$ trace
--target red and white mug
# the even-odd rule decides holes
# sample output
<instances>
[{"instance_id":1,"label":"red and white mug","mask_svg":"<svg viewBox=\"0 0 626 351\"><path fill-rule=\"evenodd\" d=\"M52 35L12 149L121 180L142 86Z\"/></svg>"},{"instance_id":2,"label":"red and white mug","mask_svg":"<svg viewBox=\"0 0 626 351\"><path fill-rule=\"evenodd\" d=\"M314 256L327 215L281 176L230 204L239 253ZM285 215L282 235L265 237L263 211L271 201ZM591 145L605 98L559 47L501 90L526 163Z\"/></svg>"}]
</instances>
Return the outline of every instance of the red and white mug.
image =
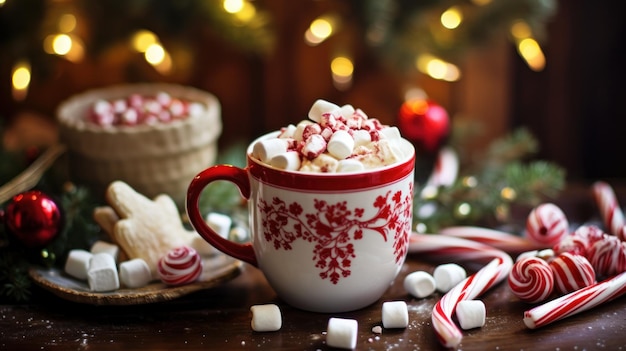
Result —
<instances>
[{"instance_id":1,"label":"red and white mug","mask_svg":"<svg viewBox=\"0 0 626 351\"><path fill-rule=\"evenodd\" d=\"M349 173L314 173L282 170L263 163L251 156L253 145L259 140L277 137L277 131L264 135L249 145L247 152L247 166L243 168L227 165L216 165L201 171L190 183L187 195L187 211L191 224L204 239L223 253L248 263L261 270L279 297L293 307L314 312L335 313L360 309L378 301L397 276L406 257L412 224L415 152L412 144L402 138L400 147L405 157L400 161L384 167ZM234 183L248 202L251 242L242 244L225 239L208 226L198 206L199 196L208 184L218 180L225 180Z\"/></svg>"}]
</instances>

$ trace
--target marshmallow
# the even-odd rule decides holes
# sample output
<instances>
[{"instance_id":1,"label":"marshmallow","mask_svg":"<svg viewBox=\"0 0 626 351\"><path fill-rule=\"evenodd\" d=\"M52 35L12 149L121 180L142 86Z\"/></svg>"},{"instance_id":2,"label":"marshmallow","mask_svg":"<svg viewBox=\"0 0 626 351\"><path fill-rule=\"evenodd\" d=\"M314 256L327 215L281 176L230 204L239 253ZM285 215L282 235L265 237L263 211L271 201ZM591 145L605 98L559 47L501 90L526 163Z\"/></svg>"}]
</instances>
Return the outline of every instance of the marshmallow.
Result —
<instances>
[{"instance_id":1,"label":"marshmallow","mask_svg":"<svg viewBox=\"0 0 626 351\"><path fill-rule=\"evenodd\" d=\"M462 329L466 330L469 329L481 327L485 325L486 311L485 306L483 302L479 300L464 300L458 302L456 309L456 316Z\"/></svg>"},{"instance_id":2,"label":"marshmallow","mask_svg":"<svg viewBox=\"0 0 626 351\"><path fill-rule=\"evenodd\" d=\"M339 106L335 104L322 99L317 99L313 104L310 110L309 109L308 117L312 120L318 123L320 122L323 114L332 112L337 110L341 110Z\"/></svg>"},{"instance_id":3,"label":"marshmallow","mask_svg":"<svg viewBox=\"0 0 626 351\"><path fill-rule=\"evenodd\" d=\"M408 314L408 308L406 302L402 301L389 301L383 303L382 308L382 319L383 327L388 329L391 328L407 328L409 319Z\"/></svg>"},{"instance_id":4,"label":"marshmallow","mask_svg":"<svg viewBox=\"0 0 626 351\"><path fill-rule=\"evenodd\" d=\"M288 148L288 140L280 138L269 138L271 139L266 139L256 142L254 146L253 145L252 156L265 163L269 163L272 157L282 153L286 152Z\"/></svg>"},{"instance_id":5,"label":"marshmallow","mask_svg":"<svg viewBox=\"0 0 626 351\"><path fill-rule=\"evenodd\" d=\"M344 159L351 155L355 144L353 137L346 131L342 130L336 130L333 134L328 142L327 147L328 152L333 156L340 160Z\"/></svg>"},{"instance_id":6,"label":"marshmallow","mask_svg":"<svg viewBox=\"0 0 626 351\"><path fill-rule=\"evenodd\" d=\"M451 263L443 264L436 267L433 273L433 276L435 280L437 290L444 293L447 292L467 277L467 274L464 268L457 264Z\"/></svg>"},{"instance_id":7,"label":"marshmallow","mask_svg":"<svg viewBox=\"0 0 626 351\"><path fill-rule=\"evenodd\" d=\"M113 256L114 260L117 261L119 256L120 249L119 246L105 241L98 240L91 246L90 251L92 254L103 253L107 253Z\"/></svg>"},{"instance_id":8,"label":"marshmallow","mask_svg":"<svg viewBox=\"0 0 626 351\"><path fill-rule=\"evenodd\" d=\"M325 151L327 147L327 143L325 139L319 134L311 134L306 140L300 152L309 159L313 159L321 155Z\"/></svg>"},{"instance_id":9,"label":"marshmallow","mask_svg":"<svg viewBox=\"0 0 626 351\"><path fill-rule=\"evenodd\" d=\"M152 279L151 271L147 264L143 259L139 258L134 259L122 262L119 266L119 277L121 284L129 288L139 288L147 285Z\"/></svg>"},{"instance_id":10,"label":"marshmallow","mask_svg":"<svg viewBox=\"0 0 626 351\"><path fill-rule=\"evenodd\" d=\"M119 278L114 257L107 253L97 253L92 256L87 274L87 278L90 290L98 292L111 291L119 289Z\"/></svg>"},{"instance_id":11,"label":"marshmallow","mask_svg":"<svg viewBox=\"0 0 626 351\"><path fill-rule=\"evenodd\" d=\"M69 253L65 263L64 269L66 273L78 279L82 280L86 280L90 261L93 255L92 253L85 250L77 249L72 249Z\"/></svg>"},{"instance_id":12,"label":"marshmallow","mask_svg":"<svg viewBox=\"0 0 626 351\"><path fill-rule=\"evenodd\" d=\"M226 215L214 212L212 212L207 215L206 221L207 225L222 237L224 238L228 238L232 223L231 217Z\"/></svg>"},{"instance_id":13,"label":"marshmallow","mask_svg":"<svg viewBox=\"0 0 626 351\"><path fill-rule=\"evenodd\" d=\"M293 138L293 136L296 130L296 126L292 124L289 124L288 126L282 129L278 137L281 138Z\"/></svg>"},{"instance_id":14,"label":"marshmallow","mask_svg":"<svg viewBox=\"0 0 626 351\"><path fill-rule=\"evenodd\" d=\"M336 171L339 172L356 172L364 170L365 167L363 165L360 161L352 159L343 159L338 162Z\"/></svg>"},{"instance_id":15,"label":"marshmallow","mask_svg":"<svg viewBox=\"0 0 626 351\"><path fill-rule=\"evenodd\" d=\"M348 104L347 104L340 107L339 113L344 119L348 119L355 113L355 109L352 105Z\"/></svg>"},{"instance_id":16,"label":"marshmallow","mask_svg":"<svg viewBox=\"0 0 626 351\"><path fill-rule=\"evenodd\" d=\"M254 305L249 308L252 313L251 327L254 331L261 332L265 332L276 331L280 329L282 325L282 321L281 312L278 306L274 304L266 304L264 305Z\"/></svg>"},{"instance_id":17,"label":"marshmallow","mask_svg":"<svg viewBox=\"0 0 626 351\"><path fill-rule=\"evenodd\" d=\"M331 347L346 349L355 349L357 341L358 323L356 320L331 317L328 322L326 340L326 344Z\"/></svg>"},{"instance_id":18,"label":"marshmallow","mask_svg":"<svg viewBox=\"0 0 626 351\"><path fill-rule=\"evenodd\" d=\"M397 127L393 126L394 127L386 127L380 130L380 134L385 135L383 136L387 139L394 140L399 140L401 139L401 135L399 130Z\"/></svg>"},{"instance_id":19,"label":"marshmallow","mask_svg":"<svg viewBox=\"0 0 626 351\"><path fill-rule=\"evenodd\" d=\"M537 257L539 252L539 250L529 250L531 251L527 251L520 253L516 259L516 262L529 257Z\"/></svg>"},{"instance_id":20,"label":"marshmallow","mask_svg":"<svg viewBox=\"0 0 626 351\"><path fill-rule=\"evenodd\" d=\"M273 157L270 161L270 165L277 168L294 171L299 169L301 164L300 156L299 152L295 151L287 151L287 152L279 154Z\"/></svg>"},{"instance_id":21,"label":"marshmallow","mask_svg":"<svg viewBox=\"0 0 626 351\"><path fill-rule=\"evenodd\" d=\"M305 129L307 125L313 124L313 122L307 120L303 120L296 125L296 128L293 134L292 138L298 142L299 142L304 140L303 135L304 129Z\"/></svg>"},{"instance_id":22,"label":"marshmallow","mask_svg":"<svg viewBox=\"0 0 626 351\"><path fill-rule=\"evenodd\" d=\"M407 292L413 296L419 298L423 298L429 296L435 292L436 288L436 284L435 280L433 276L427 272L423 271L416 271L407 275L404 280L404 287Z\"/></svg>"},{"instance_id":23,"label":"marshmallow","mask_svg":"<svg viewBox=\"0 0 626 351\"><path fill-rule=\"evenodd\" d=\"M353 139L356 147L357 146L368 145L372 140L371 141L371 136L369 132L366 130L360 129L358 130L354 130L352 134Z\"/></svg>"}]
</instances>

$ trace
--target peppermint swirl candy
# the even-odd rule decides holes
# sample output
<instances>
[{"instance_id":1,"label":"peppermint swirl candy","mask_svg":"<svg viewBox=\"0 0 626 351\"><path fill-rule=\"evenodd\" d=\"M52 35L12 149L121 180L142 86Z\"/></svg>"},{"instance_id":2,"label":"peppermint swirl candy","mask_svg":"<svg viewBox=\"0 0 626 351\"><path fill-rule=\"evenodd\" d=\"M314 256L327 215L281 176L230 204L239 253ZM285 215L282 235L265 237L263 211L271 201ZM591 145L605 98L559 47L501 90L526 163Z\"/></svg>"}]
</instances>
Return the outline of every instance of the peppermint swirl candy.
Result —
<instances>
[{"instance_id":1,"label":"peppermint swirl candy","mask_svg":"<svg viewBox=\"0 0 626 351\"><path fill-rule=\"evenodd\" d=\"M626 271L626 242L621 241L619 238L614 236L605 234L602 239L594 242L587 248L587 257L598 276L607 277Z\"/></svg>"},{"instance_id":2,"label":"peppermint swirl candy","mask_svg":"<svg viewBox=\"0 0 626 351\"><path fill-rule=\"evenodd\" d=\"M525 257L517 261L513 266L508 278L508 283L514 295L524 302L533 303L544 301L554 290L554 277L553 272L548 263L544 260L537 257L532 256Z\"/></svg>"},{"instance_id":3,"label":"peppermint swirl candy","mask_svg":"<svg viewBox=\"0 0 626 351\"><path fill-rule=\"evenodd\" d=\"M551 203L545 203L538 206L531 211L527 219L526 228L528 238L539 244L543 244L552 246L560 242L563 237L568 233L569 227L569 223L563 211L557 206Z\"/></svg>"},{"instance_id":4,"label":"peppermint swirl candy","mask_svg":"<svg viewBox=\"0 0 626 351\"><path fill-rule=\"evenodd\" d=\"M187 246L181 246L171 250L163 257L159 261L157 267L158 274L161 281L167 285L176 286L191 283L198 279L203 270L201 257L194 249Z\"/></svg>"},{"instance_id":5,"label":"peppermint swirl candy","mask_svg":"<svg viewBox=\"0 0 626 351\"><path fill-rule=\"evenodd\" d=\"M560 293L565 294L591 285L596 282L596 277L594 269L592 265L587 258L581 255L576 255L569 253L562 253L551 261L549 264L553 272L555 281L556 288Z\"/></svg>"}]
</instances>

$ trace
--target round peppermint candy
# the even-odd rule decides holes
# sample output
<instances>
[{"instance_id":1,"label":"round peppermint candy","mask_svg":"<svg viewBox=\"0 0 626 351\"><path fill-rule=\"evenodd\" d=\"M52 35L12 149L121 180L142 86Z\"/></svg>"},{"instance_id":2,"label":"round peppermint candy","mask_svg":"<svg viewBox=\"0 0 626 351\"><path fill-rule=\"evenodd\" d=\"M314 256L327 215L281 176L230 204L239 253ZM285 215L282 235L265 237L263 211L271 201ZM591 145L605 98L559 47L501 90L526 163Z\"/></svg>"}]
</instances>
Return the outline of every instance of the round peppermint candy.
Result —
<instances>
[{"instance_id":1,"label":"round peppermint candy","mask_svg":"<svg viewBox=\"0 0 626 351\"><path fill-rule=\"evenodd\" d=\"M157 269L160 280L167 285L176 286L191 283L198 279L198 278L202 272L202 261L200 256L194 249L187 246L181 246L171 250L163 257L159 260Z\"/></svg>"}]
</instances>

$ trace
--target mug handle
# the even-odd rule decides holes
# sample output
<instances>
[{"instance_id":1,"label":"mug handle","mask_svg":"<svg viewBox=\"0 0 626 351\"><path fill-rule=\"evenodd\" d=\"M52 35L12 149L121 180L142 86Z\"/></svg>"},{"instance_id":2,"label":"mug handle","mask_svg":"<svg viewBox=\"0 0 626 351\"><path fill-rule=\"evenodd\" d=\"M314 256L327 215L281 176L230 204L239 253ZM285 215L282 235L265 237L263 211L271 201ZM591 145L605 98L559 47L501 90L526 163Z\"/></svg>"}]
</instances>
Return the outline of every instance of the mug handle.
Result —
<instances>
[{"instance_id":1,"label":"mug handle","mask_svg":"<svg viewBox=\"0 0 626 351\"><path fill-rule=\"evenodd\" d=\"M251 243L239 244L222 237L209 227L199 210L199 198L203 190L209 183L219 180L223 180L231 182L237 186L241 194L245 199L249 199L251 190L247 170L230 165L215 165L204 170L194 177L188 188L186 203L186 211L192 225L201 237L220 251L228 255L257 267L258 265L255 253Z\"/></svg>"}]
</instances>

